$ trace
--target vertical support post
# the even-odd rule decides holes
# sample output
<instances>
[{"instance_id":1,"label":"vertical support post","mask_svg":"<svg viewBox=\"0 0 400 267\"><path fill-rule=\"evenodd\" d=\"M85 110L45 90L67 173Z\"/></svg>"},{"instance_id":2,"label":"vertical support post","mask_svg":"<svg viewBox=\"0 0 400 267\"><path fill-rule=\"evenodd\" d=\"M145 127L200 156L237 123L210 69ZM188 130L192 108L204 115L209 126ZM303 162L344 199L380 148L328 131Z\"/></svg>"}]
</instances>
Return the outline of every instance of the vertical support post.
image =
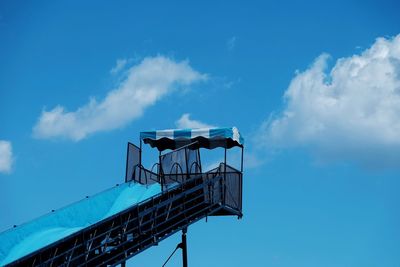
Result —
<instances>
[{"instance_id":1,"label":"vertical support post","mask_svg":"<svg viewBox=\"0 0 400 267\"><path fill-rule=\"evenodd\" d=\"M187 242L186 238L187 228L183 228L182 231L182 255L183 267L188 267L187 252Z\"/></svg>"},{"instance_id":2,"label":"vertical support post","mask_svg":"<svg viewBox=\"0 0 400 267\"><path fill-rule=\"evenodd\" d=\"M142 180L141 182L142 166L142 139L140 138L139 156L139 181L141 184Z\"/></svg>"},{"instance_id":3,"label":"vertical support post","mask_svg":"<svg viewBox=\"0 0 400 267\"><path fill-rule=\"evenodd\" d=\"M142 165L142 154L141 156L142 152L142 139L140 139L140 145L139 150L140 148L139 160L139 164Z\"/></svg>"},{"instance_id":4,"label":"vertical support post","mask_svg":"<svg viewBox=\"0 0 400 267\"><path fill-rule=\"evenodd\" d=\"M124 261L122 262L121 263L121 267L126 267L126 262Z\"/></svg>"},{"instance_id":5,"label":"vertical support post","mask_svg":"<svg viewBox=\"0 0 400 267\"><path fill-rule=\"evenodd\" d=\"M159 157L159 162L157 168L157 172L156 173L158 176L159 177L161 173L161 168L160 161L161 157Z\"/></svg>"},{"instance_id":6,"label":"vertical support post","mask_svg":"<svg viewBox=\"0 0 400 267\"><path fill-rule=\"evenodd\" d=\"M189 171L188 160L187 153L189 149L186 147L184 149L185 157L186 173L186 180L190 179L189 178Z\"/></svg>"},{"instance_id":7,"label":"vertical support post","mask_svg":"<svg viewBox=\"0 0 400 267\"><path fill-rule=\"evenodd\" d=\"M128 182L128 176L127 178L128 174L128 164L129 148L129 141L127 145L126 161L126 171L125 178L125 182Z\"/></svg>"},{"instance_id":8,"label":"vertical support post","mask_svg":"<svg viewBox=\"0 0 400 267\"><path fill-rule=\"evenodd\" d=\"M198 162L199 172L202 173L201 156L200 158L200 146L198 149Z\"/></svg>"},{"instance_id":9,"label":"vertical support post","mask_svg":"<svg viewBox=\"0 0 400 267\"><path fill-rule=\"evenodd\" d=\"M239 186L240 198L239 202L240 206L239 209L240 207L240 212L242 215L242 204L243 188L243 168L244 148L242 145L241 166L241 172L239 178L240 176L240 182Z\"/></svg>"},{"instance_id":10,"label":"vertical support post","mask_svg":"<svg viewBox=\"0 0 400 267\"><path fill-rule=\"evenodd\" d=\"M224 206L226 202L226 172L227 156L227 150L225 146L224 155L224 172L222 184L223 195L222 196L222 202Z\"/></svg>"},{"instance_id":11,"label":"vertical support post","mask_svg":"<svg viewBox=\"0 0 400 267\"><path fill-rule=\"evenodd\" d=\"M243 174L243 162L244 152L244 148L242 145L241 150L241 171Z\"/></svg>"},{"instance_id":12,"label":"vertical support post","mask_svg":"<svg viewBox=\"0 0 400 267\"><path fill-rule=\"evenodd\" d=\"M159 151L159 177L160 181L159 181L161 186L161 190L164 191L164 172L161 165L161 151Z\"/></svg>"},{"instance_id":13,"label":"vertical support post","mask_svg":"<svg viewBox=\"0 0 400 267\"><path fill-rule=\"evenodd\" d=\"M227 159L227 150L228 149L224 148L224 163L226 167L226 165ZM226 171L226 168L225 166L224 172Z\"/></svg>"}]
</instances>

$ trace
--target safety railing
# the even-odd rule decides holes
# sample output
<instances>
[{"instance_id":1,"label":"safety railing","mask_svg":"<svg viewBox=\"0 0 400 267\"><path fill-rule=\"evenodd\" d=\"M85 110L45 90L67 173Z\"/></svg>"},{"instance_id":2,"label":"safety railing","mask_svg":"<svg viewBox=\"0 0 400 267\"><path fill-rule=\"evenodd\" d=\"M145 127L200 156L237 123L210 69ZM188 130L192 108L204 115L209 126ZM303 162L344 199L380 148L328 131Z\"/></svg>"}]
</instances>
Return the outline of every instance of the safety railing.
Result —
<instances>
[{"instance_id":1,"label":"safety railing","mask_svg":"<svg viewBox=\"0 0 400 267\"><path fill-rule=\"evenodd\" d=\"M140 164L141 160L141 152L140 148L128 142L128 147L126 181L133 180L142 184L147 184L160 183L163 191L172 186L178 184L182 184L191 179L202 177L205 182L217 176L222 176L221 182L221 186L218 193L222 195L221 204L227 207L242 212L242 172L226 164L222 163L217 167L203 174L202 169L199 149L194 149L193 143L160 156L159 163L154 164L150 171ZM215 189L208 189L207 196L211 201L216 194Z\"/></svg>"},{"instance_id":2,"label":"safety railing","mask_svg":"<svg viewBox=\"0 0 400 267\"><path fill-rule=\"evenodd\" d=\"M242 173L234 168L228 165L222 163L217 167L204 174L207 180L220 176L222 177L221 181L221 187L215 187L208 189L208 196L210 200L215 200L213 196L222 194L221 204L227 207L237 211L242 212L242 192L243 186ZM221 190L221 192L215 192L215 190Z\"/></svg>"},{"instance_id":3,"label":"safety railing","mask_svg":"<svg viewBox=\"0 0 400 267\"><path fill-rule=\"evenodd\" d=\"M125 182L132 181L132 180L139 183L143 184L147 184L160 183L159 172L159 164L155 163L150 170L146 169L141 163L141 149L132 143L128 143L127 151L126 166L126 171Z\"/></svg>"},{"instance_id":4,"label":"safety railing","mask_svg":"<svg viewBox=\"0 0 400 267\"><path fill-rule=\"evenodd\" d=\"M125 180L126 182L134 180L138 182L141 182L135 179L140 178L140 174L138 177L138 172L137 168L140 168L141 164L141 149L135 145L131 143L128 143L127 148L126 165L126 169Z\"/></svg>"}]
</instances>

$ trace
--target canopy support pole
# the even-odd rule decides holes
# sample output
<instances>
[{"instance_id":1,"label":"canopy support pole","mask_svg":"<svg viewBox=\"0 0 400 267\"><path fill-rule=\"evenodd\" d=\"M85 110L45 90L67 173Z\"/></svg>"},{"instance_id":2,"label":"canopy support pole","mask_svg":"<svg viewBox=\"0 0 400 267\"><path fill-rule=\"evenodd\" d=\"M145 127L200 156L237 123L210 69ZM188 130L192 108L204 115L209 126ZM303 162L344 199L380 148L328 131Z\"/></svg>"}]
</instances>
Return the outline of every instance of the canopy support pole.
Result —
<instances>
[{"instance_id":1,"label":"canopy support pole","mask_svg":"<svg viewBox=\"0 0 400 267\"><path fill-rule=\"evenodd\" d=\"M226 172L227 156L227 149L225 146L224 151L224 173L223 177L224 177L222 185L222 190L223 194L222 197L222 201L223 205L225 205L226 195ZM221 181L222 183L222 180Z\"/></svg>"},{"instance_id":2,"label":"canopy support pole","mask_svg":"<svg viewBox=\"0 0 400 267\"><path fill-rule=\"evenodd\" d=\"M224 148L224 163L226 166L227 158L227 150L228 149Z\"/></svg>"},{"instance_id":3,"label":"canopy support pole","mask_svg":"<svg viewBox=\"0 0 400 267\"><path fill-rule=\"evenodd\" d=\"M139 155L139 164L140 168L139 169L139 180L141 183L142 166L143 168L142 163L142 139L140 139Z\"/></svg>"},{"instance_id":4,"label":"canopy support pole","mask_svg":"<svg viewBox=\"0 0 400 267\"><path fill-rule=\"evenodd\" d=\"M142 141L140 138L140 148L139 146L140 151L139 158L139 163L141 167L142 165Z\"/></svg>"},{"instance_id":5,"label":"canopy support pole","mask_svg":"<svg viewBox=\"0 0 400 267\"><path fill-rule=\"evenodd\" d=\"M244 152L244 148L242 145L241 150L241 171L243 174L243 162Z\"/></svg>"},{"instance_id":6,"label":"canopy support pole","mask_svg":"<svg viewBox=\"0 0 400 267\"><path fill-rule=\"evenodd\" d=\"M158 174L160 178L161 190L163 193L164 189L164 173L162 169L161 162L161 151L159 151L159 171L158 171L159 173Z\"/></svg>"}]
</instances>

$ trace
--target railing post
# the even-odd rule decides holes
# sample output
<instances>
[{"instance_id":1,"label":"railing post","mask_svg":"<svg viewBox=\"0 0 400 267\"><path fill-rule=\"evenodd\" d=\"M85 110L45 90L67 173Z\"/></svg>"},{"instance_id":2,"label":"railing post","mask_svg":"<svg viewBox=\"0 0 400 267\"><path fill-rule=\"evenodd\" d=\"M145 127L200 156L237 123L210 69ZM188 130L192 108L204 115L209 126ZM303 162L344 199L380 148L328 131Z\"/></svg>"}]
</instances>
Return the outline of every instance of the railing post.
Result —
<instances>
[{"instance_id":1,"label":"railing post","mask_svg":"<svg viewBox=\"0 0 400 267\"><path fill-rule=\"evenodd\" d=\"M241 172L239 176L240 178L240 186L239 190L240 190L239 192L240 200L239 199L240 203L239 201L240 205L239 203L240 207L240 214L242 214L242 202L243 186L243 176Z\"/></svg>"},{"instance_id":2,"label":"railing post","mask_svg":"<svg viewBox=\"0 0 400 267\"><path fill-rule=\"evenodd\" d=\"M128 164L129 148L129 141L127 145L126 161L126 171L125 178L125 182L128 182Z\"/></svg>"},{"instance_id":3,"label":"railing post","mask_svg":"<svg viewBox=\"0 0 400 267\"><path fill-rule=\"evenodd\" d=\"M142 183L141 179L142 171L142 139L140 139L139 155L139 164L140 168L139 169L139 183Z\"/></svg>"},{"instance_id":4,"label":"railing post","mask_svg":"<svg viewBox=\"0 0 400 267\"><path fill-rule=\"evenodd\" d=\"M159 152L159 172L158 176L160 181L159 181L161 186L161 190L164 191L164 172L161 162L162 161L161 158L161 152Z\"/></svg>"},{"instance_id":5,"label":"railing post","mask_svg":"<svg viewBox=\"0 0 400 267\"><path fill-rule=\"evenodd\" d=\"M242 145L241 152L241 171L243 174L243 162L244 152L244 148Z\"/></svg>"},{"instance_id":6,"label":"railing post","mask_svg":"<svg viewBox=\"0 0 400 267\"><path fill-rule=\"evenodd\" d=\"M227 156L227 150L225 146L224 161L224 169L223 182L222 186L223 184L223 205L227 204L226 203L226 172Z\"/></svg>"},{"instance_id":7,"label":"railing post","mask_svg":"<svg viewBox=\"0 0 400 267\"><path fill-rule=\"evenodd\" d=\"M188 159L187 154L188 148L185 147L184 150L185 157L186 171L187 176L186 174L186 180L190 179L189 178L189 172L188 167L189 169L188 163Z\"/></svg>"}]
</instances>

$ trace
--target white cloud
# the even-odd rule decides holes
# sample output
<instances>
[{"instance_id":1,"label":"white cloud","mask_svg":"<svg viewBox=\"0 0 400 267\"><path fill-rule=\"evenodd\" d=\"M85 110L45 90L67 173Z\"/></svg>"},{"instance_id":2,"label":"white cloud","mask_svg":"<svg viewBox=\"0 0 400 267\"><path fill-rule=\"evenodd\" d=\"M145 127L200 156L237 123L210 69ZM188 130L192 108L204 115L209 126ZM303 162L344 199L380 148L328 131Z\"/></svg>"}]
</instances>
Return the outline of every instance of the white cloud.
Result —
<instances>
[{"instance_id":1,"label":"white cloud","mask_svg":"<svg viewBox=\"0 0 400 267\"><path fill-rule=\"evenodd\" d=\"M13 160L12 147L11 142L3 140L0 140L0 173L10 173L12 168Z\"/></svg>"},{"instance_id":2,"label":"white cloud","mask_svg":"<svg viewBox=\"0 0 400 267\"><path fill-rule=\"evenodd\" d=\"M271 118L263 124L260 131L266 145L279 148L297 146L307 147L313 150L318 156L320 160L341 159L355 161L364 165L373 167L390 166L400 166L400 34L392 39L378 38L374 44L368 49L359 54L337 60L332 69L327 72L327 64L328 56L324 54L317 58L311 67L305 71L297 74L284 95L286 105L282 114L276 118Z\"/></svg>"},{"instance_id":3,"label":"white cloud","mask_svg":"<svg viewBox=\"0 0 400 267\"><path fill-rule=\"evenodd\" d=\"M98 102L93 98L85 105L72 112L67 111L64 107L59 105L49 111L44 110L33 129L33 135L37 138L50 138L61 137L78 141L95 132L115 129L123 126L142 115L146 108L152 105L168 94L178 89L206 79L207 76L198 72L191 68L188 61L177 62L163 56L145 58L141 63L130 68L127 72L126 78L118 85L116 89L110 91L104 99Z\"/></svg>"},{"instance_id":4,"label":"white cloud","mask_svg":"<svg viewBox=\"0 0 400 267\"><path fill-rule=\"evenodd\" d=\"M229 51L233 51L236 45L237 38L235 37L237 36L234 36L228 39L226 44Z\"/></svg>"},{"instance_id":5,"label":"white cloud","mask_svg":"<svg viewBox=\"0 0 400 267\"><path fill-rule=\"evenodd\" d=\"M128 60L126 59L117 59L116 64L110 71L111 74L116 74L121 71L125 67L128 62Z\"/></svg>"},{"instance_id":6,"label":"white cloud","mask_svg":"<svg viewBox=\"0 0 400 267\"><path fill-rule=\"evenodd\" d=\"M176 127L179 128L183 129L188 128L215 128L215 126L201 122L196 120L192 120L190 117L190 114L186 113L185 112L175 123Z\"/></svg>"}]
</instances>

